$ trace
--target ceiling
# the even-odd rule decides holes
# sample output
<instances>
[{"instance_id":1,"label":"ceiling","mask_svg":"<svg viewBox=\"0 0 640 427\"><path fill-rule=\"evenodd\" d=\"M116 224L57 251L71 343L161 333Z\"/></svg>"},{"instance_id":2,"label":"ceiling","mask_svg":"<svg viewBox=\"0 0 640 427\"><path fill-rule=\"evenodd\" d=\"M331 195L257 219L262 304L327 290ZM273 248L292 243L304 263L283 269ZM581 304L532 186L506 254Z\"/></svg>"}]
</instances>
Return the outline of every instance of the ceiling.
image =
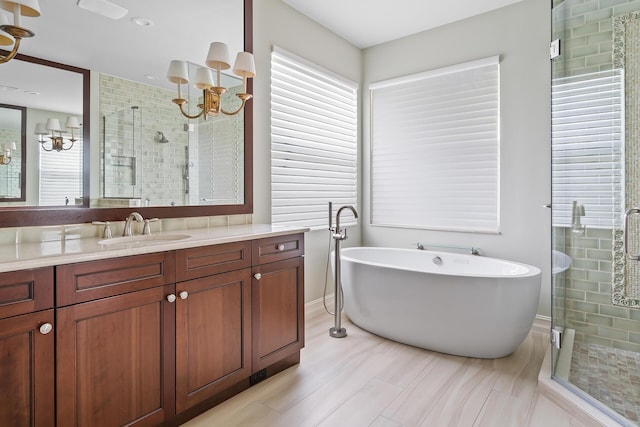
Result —
<instances>
[{"instance_id":1,"label":"ceiling","mask_svg":"<svg viewBox=\"0 0 640 427\"><path fill-rule=\"evenodd\" d=\"M285 3L362 49L400 38L503 7L522 0L396 0L392 1L352 0L281 0Z\"/></svg>"},{"instance_id":2,"label":"ceiling","mask_svg":"<svg viewBox=\"0 0 640 427\"><path fill-rule=\"evenodd\" d=\"M223 41L229 45L232 54L243 49L242 23L243 19L242 0L191 0L180 2L152 0L109 0L129 11L122 19L113 20L77 7L78 0L40 0L41 16L37 18L22 17L22 25L35 32L35 37L23 40L20 49L20 53L93 70L148 84L172 88L165 76L170 59L180 59L203 64L211 41ZM517 2L522 0L458 0L454 2L430 0L397 0L390 2L363 0L281 0L361 48L368 47L465 18ZM43 109L55 109L68 112L81 111L81 107L73 104L75 97L66 96L63 84L49 85L53 81L62 82L55 70L50 70L50 75L36 77L20 68L0 63L0 102ZM143 28L131 21L135 16L151 20L152 25ZM40 95L26 95L22 92L38 92Z\"/></svg>"}]
</instances>

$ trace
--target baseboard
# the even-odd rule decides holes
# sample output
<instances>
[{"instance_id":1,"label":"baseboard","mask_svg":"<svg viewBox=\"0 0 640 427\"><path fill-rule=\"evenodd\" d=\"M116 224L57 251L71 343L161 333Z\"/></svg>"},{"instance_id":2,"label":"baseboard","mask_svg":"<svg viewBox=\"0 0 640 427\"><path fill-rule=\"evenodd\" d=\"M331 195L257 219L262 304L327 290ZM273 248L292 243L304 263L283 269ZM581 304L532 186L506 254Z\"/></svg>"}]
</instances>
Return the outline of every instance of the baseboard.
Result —
<instances>
[{"instance_id":1,"label":"baseboard","mask_svg":"<svg viewBox=\"0 0 640 427\"><path fill-rule=\"evenodd\" d=\"M322 313L326 313L325 308L323 303L323 299L322 297L315 300L305 303L305 317L308 318L314 317ZM333 294L331 294L326 296L326 306L333 310L334 301Z\"/></svg>"},{"instance_id":2,"label":"baseboard","mask_svg":"<svg viewBox=\"0 0 640 427\"><path fill-rule=\"evenodd\" d=\"M532 327L532 331L545 334L550 335L551 323L551 318L547 316L536 315Z\"/></svg>"}]
</instances>

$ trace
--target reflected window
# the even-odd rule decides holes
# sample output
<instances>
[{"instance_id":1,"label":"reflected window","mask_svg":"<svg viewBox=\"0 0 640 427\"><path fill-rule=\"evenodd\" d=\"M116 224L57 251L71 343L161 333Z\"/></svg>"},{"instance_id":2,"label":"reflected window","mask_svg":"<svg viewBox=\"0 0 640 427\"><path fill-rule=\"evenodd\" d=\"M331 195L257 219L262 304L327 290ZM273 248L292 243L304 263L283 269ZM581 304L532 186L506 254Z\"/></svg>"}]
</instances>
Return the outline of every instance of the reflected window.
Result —
<instances>
[{"instance_id":1,"label":"reflected window","mask_svg":"<svg viewBox=\"0 0 640 427\"><path fill-rule=\"evenodd\" d=\"M40 148L40 171L39 206L56 206L82 204L82 170L83 144L81 140L75 142L71 149L58 152L56 151L45 151Z\"/></svg>"}]
</instances>

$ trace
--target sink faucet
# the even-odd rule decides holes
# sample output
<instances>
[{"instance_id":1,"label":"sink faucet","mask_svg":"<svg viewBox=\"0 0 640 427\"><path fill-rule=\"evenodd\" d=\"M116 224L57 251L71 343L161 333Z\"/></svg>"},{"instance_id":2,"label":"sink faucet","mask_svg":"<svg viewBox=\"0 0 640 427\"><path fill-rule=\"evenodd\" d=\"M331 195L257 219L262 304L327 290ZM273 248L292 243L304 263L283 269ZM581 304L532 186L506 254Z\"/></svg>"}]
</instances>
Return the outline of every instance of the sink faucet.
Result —
<instances>
[{"instance_id":1,"label":"sink faucet","mask_svg":"<svg viewBox=\"0 0 640 427\"><path fill-rule=\"evenodd\" d=\"M126 218L124 227L123 236L132 236L132 220L134 220L134 218L136 222L142 223L144 220L142 216L142 215L137 212L133 212Z\"/></svg>"}]
</instances>

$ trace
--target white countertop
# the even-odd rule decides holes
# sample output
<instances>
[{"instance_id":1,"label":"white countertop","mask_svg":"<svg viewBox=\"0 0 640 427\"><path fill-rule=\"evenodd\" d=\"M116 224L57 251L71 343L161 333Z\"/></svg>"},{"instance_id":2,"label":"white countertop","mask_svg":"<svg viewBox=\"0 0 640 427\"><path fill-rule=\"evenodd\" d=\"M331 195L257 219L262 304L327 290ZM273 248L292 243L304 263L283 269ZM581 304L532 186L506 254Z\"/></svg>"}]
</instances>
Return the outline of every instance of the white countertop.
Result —
<instances>
[{"instance_id":1,"label":"white countertop","mask_svg":"<svg viewBox=\"0 0 640 427\"><path fill-rule=\"evenodd\" d=\"M291 227L266 224L250 224L222 227L217 227L160 232L152 235L154 239L161 239L161 235L169 238L179 236L189 236L179 240L159 240L142 242L115 244L100 244L106 239L94 238L76 239L0 246L0 272L5 272L57 265L127 256L218 244L264 238L306 232L309 228L299 227Z\"/></svg>"}]
</instances>

